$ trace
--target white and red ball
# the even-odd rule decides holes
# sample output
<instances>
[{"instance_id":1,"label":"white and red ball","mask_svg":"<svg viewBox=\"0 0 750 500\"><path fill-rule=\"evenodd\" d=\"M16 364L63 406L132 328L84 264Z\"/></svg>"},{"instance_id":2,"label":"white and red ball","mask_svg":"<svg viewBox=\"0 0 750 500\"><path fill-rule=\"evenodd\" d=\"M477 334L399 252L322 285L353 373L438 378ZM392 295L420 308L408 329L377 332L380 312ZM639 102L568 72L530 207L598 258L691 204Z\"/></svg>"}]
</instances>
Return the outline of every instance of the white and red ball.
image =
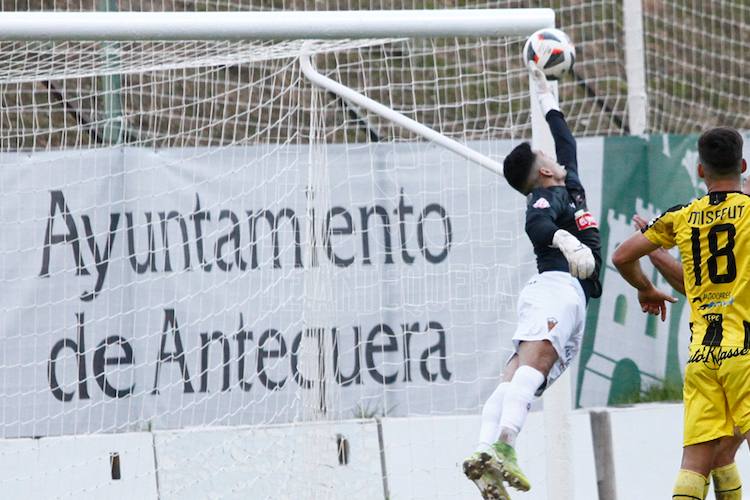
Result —
<instances>
[{"instance_id":1,"label":"white and red ball","mask_svg":"<svg viewBox=\"0 0 750 500\"><path fill-rule=\"evenodd\" d=\"M524 62L533 61L544 73L548 80L556 80L562 77L573 68L575 60L575 48L569 37L561 30L550 28L546 28L537 31L528 38L523 50Z\"/></svg>"}]
</instances>

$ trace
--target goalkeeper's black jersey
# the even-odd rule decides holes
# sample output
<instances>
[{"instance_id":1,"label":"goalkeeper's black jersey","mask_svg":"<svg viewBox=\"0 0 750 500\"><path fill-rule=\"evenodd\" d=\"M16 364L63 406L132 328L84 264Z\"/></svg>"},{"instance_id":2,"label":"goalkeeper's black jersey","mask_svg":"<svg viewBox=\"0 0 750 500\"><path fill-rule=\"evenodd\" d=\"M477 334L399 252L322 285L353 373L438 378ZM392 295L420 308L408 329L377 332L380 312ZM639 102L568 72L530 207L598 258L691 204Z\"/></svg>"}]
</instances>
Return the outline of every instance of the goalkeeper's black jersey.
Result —
<instances>
[{"instance_id":1,"label":"goalkeeper's black jersey","mask_svg":"<svg viewBox=\"0 0 750 500\"><path fill-rule=\"evenodd\" d=\"M547 113L546 118L554 139L558 163L566 168L567 174L564 186L534 189L528 196L525 229L533 245L536 256L538 272L551 271L569 271L568 263L561 251L551 246L554 233L559 229L566 230L591 249L596 261L595 271L591 277L580 281L587 300L591 297L601 297L601 284L599 280L599 274L601 267L601 248L598 224L587 208L585 192L578 174L576 143L561 112L552 110Z\"/></svg>"}]
</instances>

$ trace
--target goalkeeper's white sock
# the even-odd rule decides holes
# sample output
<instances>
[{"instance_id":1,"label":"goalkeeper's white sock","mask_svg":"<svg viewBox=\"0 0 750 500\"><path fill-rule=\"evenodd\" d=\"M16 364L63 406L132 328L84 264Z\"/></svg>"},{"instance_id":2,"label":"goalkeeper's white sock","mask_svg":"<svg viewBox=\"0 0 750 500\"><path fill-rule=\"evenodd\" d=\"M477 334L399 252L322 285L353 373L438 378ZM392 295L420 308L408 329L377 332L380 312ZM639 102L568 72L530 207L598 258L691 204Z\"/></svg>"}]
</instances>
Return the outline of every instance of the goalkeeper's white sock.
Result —
<instances>
[{"instance_id":1,"label":"goalkeeper's white sock","mask_svg":"<svg viewBox=\"0 0 750 500\"><path fill-rule=\"evenodd\" d=\"M514 446L516 437L523 426L535 394L538 388L543 384L545 377L541 372L529 366L523 365L516 370L505 396L500 424L501 429L500 440Z\"/></svg>"},{"instance_id":2,"label":"goalkeeper's white sock","mask_svg":"<svg viewBox=\"0 0 750 500\"><path fill-rule=\"evenodd\" d=\"M478 446L476 451L481 451L490 447L494 442L498 440L500 433L500 421L503 409L503 403L505 394L510 384L509 382L502 382L497 387L484 404L482 411Z\"/></svg>"}]
</instances>

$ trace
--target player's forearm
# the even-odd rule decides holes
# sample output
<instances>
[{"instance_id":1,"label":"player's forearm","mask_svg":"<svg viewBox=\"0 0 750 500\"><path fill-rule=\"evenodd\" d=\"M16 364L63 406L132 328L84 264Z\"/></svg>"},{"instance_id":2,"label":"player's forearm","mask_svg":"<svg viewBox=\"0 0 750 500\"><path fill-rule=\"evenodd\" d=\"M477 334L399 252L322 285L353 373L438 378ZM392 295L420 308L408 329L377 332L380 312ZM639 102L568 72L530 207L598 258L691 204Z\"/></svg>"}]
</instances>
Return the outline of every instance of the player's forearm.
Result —
<instances>
[{"instance_id":1,"label":"player's forearm","mask_svg":"<svg viewBox=\"0 0 750 500\"><path fill-rule=\"evenodd\" d=\"M613 254L611 260L626 281L632 286L640 291L653 287L653 285L643 272L639 263L640 258L649 254L660 247L653 243L640 232L636 232L618 245Z\"/></svg>"},{"instance_id":2,"label":"player's forearm","mask_svg":"<svg viewBox=\"0 0 750 500\"><path fill-rule=\"evenodd\" d=\"M564 118L564 115L558 110L553 109L546 114L546 118L555 144L556 154L558 163L568 168L577 169L577 163L576 142Z\"/></svg>"},{"instance_id":3,"label":"player's forearm","mask_svg":"<svg viewBox=\"0 0 750 500\"><path fill-rule=\"evenodd\" d=\"M658 271L667 281L673 289L685 295L684 278L683 269L681 263L675 259L666 250L660 249L649 254L649 258Z\"/></svg>"},{"instance_id":4,"label":"player's forearm","mask_svg":"<svg viewBox=\"0 0 750 500\"><path fill-rule=\"evenodd\" d=\"M631 286L640 291L653 287L653 285L646 275L643 272L639 260L631 261L620 261L613 258L613 263L622 276Z\"/></svg>"}]
</instances>

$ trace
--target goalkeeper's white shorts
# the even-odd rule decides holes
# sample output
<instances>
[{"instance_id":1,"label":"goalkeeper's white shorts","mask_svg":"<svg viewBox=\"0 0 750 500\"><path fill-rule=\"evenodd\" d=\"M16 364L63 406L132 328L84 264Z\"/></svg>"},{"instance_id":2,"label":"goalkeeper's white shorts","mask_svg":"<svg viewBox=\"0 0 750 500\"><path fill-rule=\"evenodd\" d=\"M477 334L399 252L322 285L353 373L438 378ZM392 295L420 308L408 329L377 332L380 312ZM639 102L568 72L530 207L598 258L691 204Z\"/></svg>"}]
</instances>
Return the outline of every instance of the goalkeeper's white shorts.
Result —
<instances>
[{"instance_id":1,"label":"goalkeeper's white shorts","mask_svg":"<svg viewBox=\"0 0 750 500\"><path fill-rule=\"evenodd\" d=\"M579 351L585 327L586 313L586 302L584 293L578 280L566 272L548 271L537 275L530 279L520 292L517 305L518 325L512 339L516 351L521 341L538 341L547 340L551 342L559 357L548 375L546 382L537 392L537 397L558 378L570 364Z\"/></svg>"}]
</instances>

